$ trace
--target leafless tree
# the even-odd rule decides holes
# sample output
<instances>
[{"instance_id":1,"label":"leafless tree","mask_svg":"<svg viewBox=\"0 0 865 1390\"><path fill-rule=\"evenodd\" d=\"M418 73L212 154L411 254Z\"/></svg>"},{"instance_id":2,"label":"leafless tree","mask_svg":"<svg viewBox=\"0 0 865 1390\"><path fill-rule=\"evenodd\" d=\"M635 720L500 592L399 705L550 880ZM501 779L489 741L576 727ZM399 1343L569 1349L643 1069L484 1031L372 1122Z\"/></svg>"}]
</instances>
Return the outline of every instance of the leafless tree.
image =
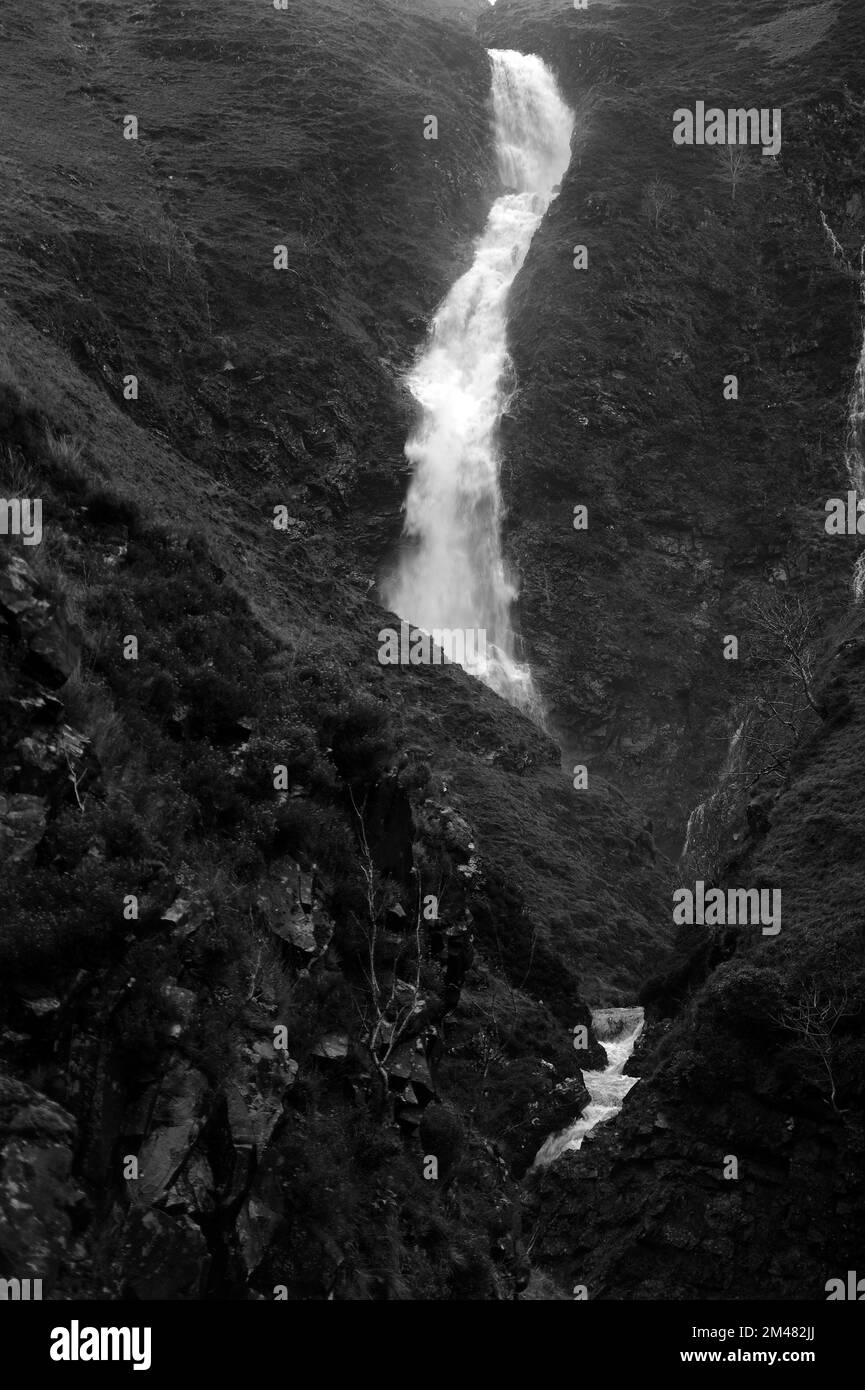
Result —
<instances>
[{"instance_id":1,"label":"leafless tree","mask_svg":"<svg viewBox=\"0 0 865 1390\"><path fill-rule=\"evenodd\" d=\"M716 146L715 154L720 166L718 176L730 185L731 191L731 200L735 202L739 186L751 174L753 167L748 152L748 147L734 143Z\"/></svg>"},{"instance_id":2,"label":"leafless tree","mask_svg":"<svg viewBox=\"0 0 865 1390\"><path fill-rule=\"evenodd\" d=\"M676 193L672 184L662 178L654 177L645 186L643 197L643 206L650 221L657 227L662 215L670 208L676 197Z\"/></svg>"},{"instance_id":3,"label":"leafless tree","mask_svg":"<svg viewBox=\"0 0 865 1390\"><path fill-rule=\"evenodd\" d=\"M398 969L403 949L399 950L391 968L389 981L382 980L378 958L378 949L382 939L381 922L384 900L368 841L362 810L358 808L353 792L348 790L357 822L360 848L360 867L365 886L367 914L363 927L367 948L367 973L371 1014L364 1017L368 1049L386 1095L388 1087L387 1063L396 1047L407 1036L410 1021L419 1008L421 994L422 949L421 945L422 889L420 875L415 868L417 895L414 931L415 959L414 979L409 982L401 980Z\"/></svg>"},{"instance_id":4,"label":"leafless tree","mask_svg":"<svg viewBox=\"0 0 865 1390\"><path fill-rule=\"evenodd\" d=\"M811 976L802 981L796 996L770 1016L774 1022L796 1036L804 1047L816 1055L826 1073L830 1089L829 1103L835 1113L840 1114L836 1101L836 1082L833 1071L833 1060L835 1048L834 1034L841 1020L852 1015L856 1011L850 1007L847 986L838 984L831 993L816 977Z\"/></svg>"},{"instance_id":5,"label":"leafless tree","mask_svg":"<svg viewBox=\"0 0 865 1390\"><path fill-rule=\"evenodd\" d=\"M801 595L786 596L773 588L770 598L753 600L752 609L755 630L769 639L779 652L784 666L802 693L809 707L823 720L827 717L826 710L816 696L814 684L814 661L817 639L817 620L813 609Z\"/></svg>"}]
</instances>

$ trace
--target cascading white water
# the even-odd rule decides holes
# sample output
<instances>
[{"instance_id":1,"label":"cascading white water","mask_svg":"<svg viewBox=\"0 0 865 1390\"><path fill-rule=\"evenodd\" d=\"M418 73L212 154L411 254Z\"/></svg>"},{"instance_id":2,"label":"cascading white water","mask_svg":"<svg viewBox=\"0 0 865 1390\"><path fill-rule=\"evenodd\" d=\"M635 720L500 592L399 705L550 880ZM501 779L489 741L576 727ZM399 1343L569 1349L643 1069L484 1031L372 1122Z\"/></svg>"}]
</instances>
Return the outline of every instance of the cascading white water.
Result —
<instances>
[{"instance_id":1,"label":"cascading white water","mask_svg":"<svg viewBox=\"0 0 865 1390\"><path fill-rule=\"evenodd\" d=\"M863 340L848 405L848 417L844 459L849 487L861 497L865 492L865 244L860 250L858 275L863 327ZM846 271L853 274L853 268L842 244L830 226L823 211L820 210L821 223L829 241L833 258L839 260ZM852 584L855 602L860 602L865 596L865 551L861 551L855 565Z\"/></svg>"},{"instance_id":2,"label":"cascading white water","mask_svg":"<svg viewBox=\"0 0 865 1390\"><path fill-rule=\"evenodd\" d=\"M574 117L559 95L553 76L539 57L490 49L496 148L500 176L507 191L495 201L470 269L457 281L435 315L427 345L407 382L423 412L404 450L415 469L405 504L405 545L395 572L383 585L385 603L399 616L427 632L483 633L481 640L464 643L474 657L461 659L465 669L529 712L538 708L529 668L516 660L510 614L517 590L506 570L501 545L502 505L496 431L509 397L506 300L534 235L569 164Z\"/></svg>"},{"instance_id":3,"label":"cascading white water","mask_svg":"<svg viewBox=\"0 0 865 1390\"><path fill-rule=\"evenodd\" d=\"M580 1119L560 1133L549 1137L539 1151L534 1161L534 1167L546 1166L553 1162L565 1151L579 1149L586 1135L598 1125L610 1119L620 1111L624 1098L639 1078L622 1075L623 1069L633 1050L644 1024L644 1012L641 1007L600 1009L593 1011L592 1018L594 1029L607 1054L609 1064L603 1071L582 1073L591 1098Z\"/></svg>"},{"instance_id":4,"label":"cascading white water","mask_svg":"<svg viewBox=\"0 0 865 1390\"><path fill-rule=\"evenodd\" d=\"M865 492L865 334L848 407L848 430L845 451L845 465L850 485L861 498ZM865 594L865 551L861 551L854 569L853 589L856 602L860 602ZM860 295L863 317L863 327L865 327L865 246L860 254Z\"/></svg>"},{"instance_id":5,"label":"cascading white water","mask_svg":"<svg viewBox=\"0 0 865 1390\"><path fill-rule=\"evenodd\" d=\"M706 825L707 813L713 809L722 812L721 799L734 791L742 770L744 745L743 740L746 724L744 719L739 724L732 735L725 760L717 780L715 790L692 810L688 819L684 846L679 863L687 870L712 877L718 866L711 858L712 852L720 850L720 841L715 845L707 844Z\"/></svg>"},{"instance_id":6,"label":"cascading white water","mask_svg":"<svg viewBox=\"0 0 865 1390\"><path fill-rule=\"evenodd\" d=\"M865 492L865 337L858 362L848 408L848 431L845 449L845 464L850 485L860 493ZM860 255L860 297L863 315L863 327L865 327L865 246Z\"/></svg>"}]
</instances>

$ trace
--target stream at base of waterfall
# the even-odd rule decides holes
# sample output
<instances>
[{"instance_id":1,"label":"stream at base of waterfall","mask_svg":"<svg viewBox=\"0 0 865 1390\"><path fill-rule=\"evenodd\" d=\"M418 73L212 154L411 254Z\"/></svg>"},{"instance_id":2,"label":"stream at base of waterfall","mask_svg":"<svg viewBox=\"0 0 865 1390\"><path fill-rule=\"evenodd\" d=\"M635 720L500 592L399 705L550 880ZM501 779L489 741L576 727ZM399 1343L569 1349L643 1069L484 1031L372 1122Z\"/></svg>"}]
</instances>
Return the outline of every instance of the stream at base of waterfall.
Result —
<instances>
[{"instance_id":1,"label":"stream at base of waterfall","mask_svg":"<svg viewBox=\"0 0 865 1390\"><path fill-rule=\"evenodd\" d=\"M602 1071L582 1073L591 1098L580 1119L558 1134L549 1136L534 1160L534 1167L548 1166L566 1151L579 1149L586 1135L598 1125L610 1119L620 1111L624 1098L640 1078L623 1075L624 1066L632 1054L644 1024L644 1010L640 1007L604 1008L593 1011L592 1018L594 1029L607 1054L608 1066Z\"/></svg>"}]
</instances>

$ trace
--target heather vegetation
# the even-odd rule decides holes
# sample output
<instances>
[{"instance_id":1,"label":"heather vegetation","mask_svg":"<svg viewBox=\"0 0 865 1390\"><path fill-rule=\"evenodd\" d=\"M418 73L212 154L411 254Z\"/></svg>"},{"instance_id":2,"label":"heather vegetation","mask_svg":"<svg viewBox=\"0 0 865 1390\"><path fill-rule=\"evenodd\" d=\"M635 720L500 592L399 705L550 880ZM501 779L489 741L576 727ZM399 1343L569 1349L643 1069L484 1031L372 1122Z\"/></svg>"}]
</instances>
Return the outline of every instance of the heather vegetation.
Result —
<instances>
[{"instance_id":1,"label":"heather vegetation","mask_svg":"<svg viewBox=\"0 0 865 1390\"><path fill-rule=\"evenodd\" d=\"M4 1013L24 1029L7 1060L59 1102L77 1108L85 1142L108 1150L101 1165L83 1150L84 1173L105 1185L93 1212L89 1275L65 1267L66 1286L92 1293L125 1277L99 1248L107 1199L125 1201L115 1154L131 1124L127 1108L180 1066L192 1067L217 1099L239 1084L250 1039L283 1027L294 1080L257 1179L268 1189L278 1170L280 1220L268 1252L242 1273L226 1250L225 1228L200 1214L208 1252L197 1288L221 1296L286 1281L294 1297L322 1296L332 1278L344 1297L505 1297L521 1267L519 1203L513 1186L544 1134L535 1127L571 1116L583 1095L566 1029L579 1007L576 978L538 935L519 893L468 853L468 827L433 794L431 766L382 702L308 632L291 642L266 627L227 577L204 537L146 521L135 501L115 491L96 453L8 372L3 387L5 487L26 478L52 522L26 584L51 624L40 664L26 624L5 609L2 695L9 715L0 760L4 806L40 801L42 819L32 840L6 841L0 956ZM391 1079L397 1048L411 1049L425 1019L437 1019L445 1047L434 1074L421 1054L412 1085L425 1101L423 1144L417 1138L418 1102L404 1102ZM477 953L473 973L451 998L440 953L446 927L463 919L475 922ZM94 1081L75 1043L83 1031L126 1098L126 1118L78 1098ZM315 953L304 961L304 936L281 925L297 872L314 887ZM440 1162L442 1196L431 1202L420 1164L423 1151ZM53 733L28 731L28 710L49 702ZM3 546L3 572L18 575L22 548ZM427 894L442 906L437 921L420 918ZM45 1011L35 1033L25 1025L35 999ZM130 635L136 637L135 660L123 658ZM200 1145L213 1164L212 1139Z\"/></svg>"},{"instance_id":2,"label":"heather vegetation","mask_svg":"<svg viewBox=\"0 0 865 1390\"><path fill-rule=\"evenodd\" d=\"M1 214L0 495L42 498L42 544L0 541L0 1256L62 1298L435 1299L559 1298L587 1280L595 1297L810 1297L859 1258L865 994L859 902L863 630L848 584L858 546L823 532L823 498L839 491L848 388L860 342L856 249L864 237L857 0L816 6L797 36L779 0L713 5L630 0L574 14L557 0L319 0L282 15L268 6L32 2L0 23L10 113ZM468 263L498 183L491 154L487 43L542 54L578 114L572 167L513 287L510 343L518 386L502 427L506 551L522 582L518 620L557 740L456 667L381 667L381 580L398 544L412 408L403 380L437 303ZM604 1065L589 1009L639 999L649 1022L631 1065L642 1077L617 1121L539 1177L528 1173L539 1146L585 1108L583 1072ZM733 101L739 82L790 111L778 165L738 166L669 143L671 111L698 83ZM776 940L725 928L672 928L672 892L684 879L782 889L784 927ZM9 1156L20 1142L37 1200L20 1191ZM719 1176L728 1153L742 1160L737 1192ZM589 276L573 270L574 242L589 245ZM725 373L739 374L741 401L722 398ZM726 633L740 634L740 659L723 661ZM139 140L123 141L125 115L138 113ZM588 505L588 531L572 527L577 502ZM673 866L693 809L687 858ZM440 140L421 135L432 111Z\"/></svg>"}]
</instances>

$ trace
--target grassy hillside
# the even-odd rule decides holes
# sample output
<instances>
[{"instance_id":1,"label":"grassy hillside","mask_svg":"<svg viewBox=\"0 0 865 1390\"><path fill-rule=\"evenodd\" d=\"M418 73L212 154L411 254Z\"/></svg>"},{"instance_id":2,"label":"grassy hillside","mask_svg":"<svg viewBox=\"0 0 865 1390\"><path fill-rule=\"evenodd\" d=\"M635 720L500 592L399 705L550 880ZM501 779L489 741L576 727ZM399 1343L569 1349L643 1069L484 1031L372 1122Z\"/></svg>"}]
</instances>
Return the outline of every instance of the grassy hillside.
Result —
<instances>
[{"instance_id":1,"label":"grassy hillside","mask_svg":"<svg viewBox=\"0 0 865 1390\"><path fill-rule=\"evenodd\" d=\"M821 504L839 489L847 394L860 339L855 261L863 231L856 6L806 5L796 24L775 0L724 5L595 3L582 15L546 0L466 3L324 0L284 12L254 2L33 4L0 22L0 61L9 110L0 216L0 494L43 499L43 543L0 542L0 1271L43 1278L58 1297L211 1298L502 1299L528 1286L528 1245L564 1288L587 1281L598 1296L809 1296L855 1258L861 1149L861 943L855 921L860 620L846 613L855 543L826 544ZM555 742L457 669L379 666L377 581L400 530L411 406L401 380L438 301L463 268L495 194L485 43L547 56L580 114L574 165L515 285L512 347L521 387L503 431L510 549L523 573L522 623L564 744L564 761L592 763L591 791L574 791ZM678 851L687 810L712 787L742 701L751 701L750 751L767 735L766 701L793 698L782 658L759 636L754 604L770 593L802 597L818 631L813 653L824 717L800 711L772 769L709 805L718 825L711 876L782 886L785 927L778 941L684 934L670 953L673 869L654 844ZM603 1062L596 1042L577 1054L570 1033L594 1003L631 1002L641 988L652 1019L641 1074L618 1125L532 1186L526 1228L524 1174L543 1137L576 1116L587 1099L579 1067ZM672 151L671 110L701 94L720 101L744 91L785 110L783 156L732 188L703 151ZM806 984L841 974L849 985L827 1072L791 1024ZM718 1153L740 1154L741 1186L719 1188ZM729 410L718 385L726 370L740 374L741 400ZM740 633L742 660L722 662L720 637ZM576 241L590 244L591 274L570 268ZM574 502L589 504L590 532L573 532ZM659 210L647 191L653 177L673 190ZM820 209L844 245L833 258Z\"/></svg>"},{"instance_id":2,"label":"grassy hillside","mask_svg":"<svg viewBox=\"0 0 865 1390\"><path fill-rule=\"evenodd\" d=\"M36 5L3 24L2 62L13 116L4 157L0 492L43 499L45 535L39 548L4 541L0 563L3 732L0 754L0 838L3 844L0 1248L5 1266L43 1279L61 1297L269 1297L283 1283L292 1298L501 1298L527 1277L516 1181L546 1133L581 1109L580 1060L570 1033L591 1000L628 997L666 954L666 875L640 819L611 788L574 793L551 740L456 669L380 667L374 574L398 525L408 413L400 379L437 300L464 264L493 192L485 54L459 24L397 5L320 4L291 15L221 0L204 8ZM440 120L439 146L421 138L428 112ZM438 925L417 914L427 896L440 901ZM439 1182L423 1177L423 1155L438 1158ZM138 116L138 140L122 139L126 116ZM287 271L273 269L275 245L287 247Z\"/></svg>"}]
</instances>

